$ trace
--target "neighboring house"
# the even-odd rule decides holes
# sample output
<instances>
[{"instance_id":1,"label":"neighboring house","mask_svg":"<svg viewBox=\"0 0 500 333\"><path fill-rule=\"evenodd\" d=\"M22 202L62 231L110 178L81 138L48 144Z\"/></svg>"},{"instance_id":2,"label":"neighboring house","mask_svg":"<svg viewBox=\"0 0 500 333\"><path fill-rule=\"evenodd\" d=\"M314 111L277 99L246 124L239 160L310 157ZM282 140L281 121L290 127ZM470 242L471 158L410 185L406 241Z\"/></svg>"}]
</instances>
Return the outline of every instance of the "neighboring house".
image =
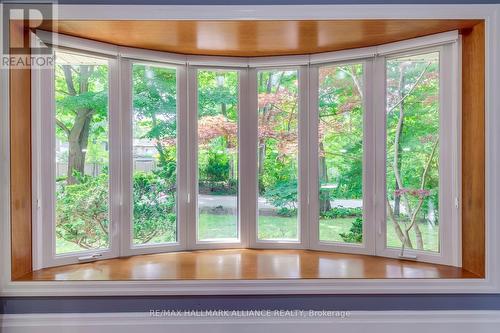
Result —
<instances>
[{"instance_id":1,"label":"neighboring house","mask_svg":"<svg viewBox=\"0 0 500 333\"><path fill-rule=\"evenodd\" d=\"M133 150L132 154L133 158L133 167L135 171L139 171L148 172L154 170L156 167L156 156L158 152L154 144L151 140L147 139L133 139Z\"/></svg>"}]
</instances>

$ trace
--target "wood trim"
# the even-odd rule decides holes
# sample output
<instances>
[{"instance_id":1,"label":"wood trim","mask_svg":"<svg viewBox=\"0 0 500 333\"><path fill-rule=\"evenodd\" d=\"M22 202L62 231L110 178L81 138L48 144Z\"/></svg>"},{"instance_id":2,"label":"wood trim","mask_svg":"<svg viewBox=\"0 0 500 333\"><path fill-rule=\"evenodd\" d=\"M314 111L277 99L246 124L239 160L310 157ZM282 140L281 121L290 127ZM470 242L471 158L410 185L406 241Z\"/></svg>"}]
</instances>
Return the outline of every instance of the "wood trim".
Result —
<instances>
[{"instance_id":1,"label":"wood trim","mask_svg":"<svg viewBox=\"0 0 500 333\"><path fill-rule=\"evenodd\" d=\"M11 199L11 278L14 280L32 271L32 228L31 161L31 98L31 72L29 68L20 69L14 67L9 70L10 94L10 181L11 187L10 191ZM24 45L22 52L26 55L30 55L29 42L29 31L26 22L20 21L10 21L10 36L11 54L15 53L11 46Z\"/></svg>"},{"instance_id":2,"label":"wood trim","mask_svg":"<svg viewBox=\"0 0 500 333\"><path fill-rule=\"evenodd\" d=\"M462 45L462 262L463 268L483 277L485 276L485 26L484 22L474 26L469 32L463 34Z\"/></svg>"}]
</instances>

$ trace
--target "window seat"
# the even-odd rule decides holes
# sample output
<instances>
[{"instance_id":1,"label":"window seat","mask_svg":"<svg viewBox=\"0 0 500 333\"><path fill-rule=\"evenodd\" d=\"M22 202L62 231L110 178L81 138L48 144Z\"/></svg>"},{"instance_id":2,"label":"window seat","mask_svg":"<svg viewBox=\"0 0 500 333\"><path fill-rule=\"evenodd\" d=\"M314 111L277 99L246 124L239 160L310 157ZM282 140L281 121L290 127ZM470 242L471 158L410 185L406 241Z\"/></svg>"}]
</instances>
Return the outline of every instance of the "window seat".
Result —
<instances>
[{"instance_id":1,"label":"window seat","mask_svg":"<svg viewBox=\"0 0 500 333\"><path fill-rule=\"evenodd\" d=\"M215 279L234 280L279 279L343 279L347 278L368 279L388 279L411 278L425 279L450 278L479 278L474 274L458 267L364 255L346 254L307 250L274 250L232 249L230 250L209 250L174 252L158 254L141 255L47 268L35 271L21 277L16 281L108 281L147 280L211 280Z\"/></svg>"}]
</instances>

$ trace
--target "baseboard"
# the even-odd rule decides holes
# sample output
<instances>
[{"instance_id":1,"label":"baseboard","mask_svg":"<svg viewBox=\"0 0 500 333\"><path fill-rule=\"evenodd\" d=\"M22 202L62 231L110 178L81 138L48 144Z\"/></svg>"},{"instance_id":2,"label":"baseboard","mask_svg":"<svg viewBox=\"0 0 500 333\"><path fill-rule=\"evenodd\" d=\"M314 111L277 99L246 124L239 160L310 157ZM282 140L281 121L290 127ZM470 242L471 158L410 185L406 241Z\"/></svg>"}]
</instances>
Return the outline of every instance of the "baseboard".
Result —
<instances>
[{"instance_id":1,"label":"baseboard","mask_svg":"<svg viewBox=\"0 0 500 333\"><path fill-rule=\"evenodd\" d=\"M336 332L349 333L354 332L385 333L424 333L439 332L468 333L472 332L497 333L500 328L500 311L364 311L319 313L279 312L272 310L268 312L246 312L230 311L226 312L168 313L157 313L155 317L149 313L113 313L29 314L10 314L0 315L0 328L2 333L23 333L27 332L46 333L68 332L75 333L91 332L96 333L124 333L139 332L143 333L172 332L184 332L222 333L231 332L245 333L266 332L281 333Z\"/></svg>"}]
</instances>

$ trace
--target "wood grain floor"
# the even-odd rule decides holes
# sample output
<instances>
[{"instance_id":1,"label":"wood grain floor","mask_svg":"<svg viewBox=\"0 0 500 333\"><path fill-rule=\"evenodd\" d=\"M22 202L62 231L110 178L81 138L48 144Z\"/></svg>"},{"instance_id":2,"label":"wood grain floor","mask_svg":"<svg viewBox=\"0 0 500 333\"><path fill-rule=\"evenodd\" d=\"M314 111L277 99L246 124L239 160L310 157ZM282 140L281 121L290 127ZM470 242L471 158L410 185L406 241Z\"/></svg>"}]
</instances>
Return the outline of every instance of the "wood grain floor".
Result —
<instances>
[{"instance_id":1,"label":"wood grain floor","mask_svg":"<svg viewBox=\"0 0 500 333\"><path fill-rule=\"evenodd\" d=\"M422 278L428 279L447 278L476 278L476 275L457 267L362 255L333 253L307 250L268 250L236 249L234 250L209 250L143 255L42 269L28 274L17 280L28 281L35 281L128 280L179 280L220 279L235 280L272 279L365 278L369 279Z\"/></svg>"}]
</instances>

